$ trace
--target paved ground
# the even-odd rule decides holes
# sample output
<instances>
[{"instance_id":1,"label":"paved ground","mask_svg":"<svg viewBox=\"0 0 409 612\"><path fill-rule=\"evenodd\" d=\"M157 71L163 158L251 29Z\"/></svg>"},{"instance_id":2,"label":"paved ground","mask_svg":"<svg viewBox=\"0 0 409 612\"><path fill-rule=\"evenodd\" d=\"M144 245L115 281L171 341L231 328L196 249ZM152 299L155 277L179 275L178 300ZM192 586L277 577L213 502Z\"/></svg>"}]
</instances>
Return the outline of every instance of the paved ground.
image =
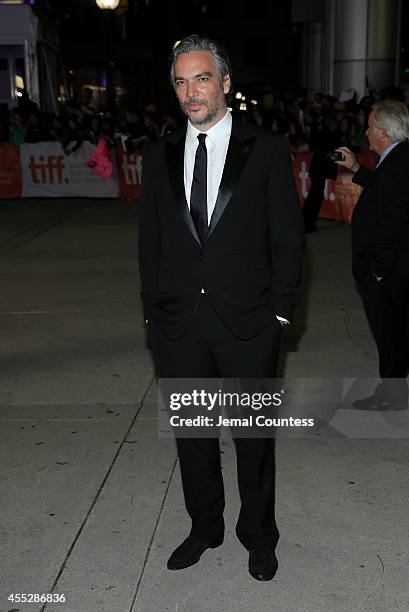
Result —
<instances>
[{"instance_id":1,"label":"paved ground","mask_svg":"<svg viewBox=\"0 0 409 612\"><path fill-rule=\"evenodd\" d=\"M188 531L173 440L158 439L154 371L146 342L139 300L137 260L137 203L61 200L0 202L0 254L1 276L0 309L0 610L41 610L42 603L22 604L7 599L11 593L65 594L65 603L47 603L46 612L239 612L407 612L409 608L408 439L381 438L383 423L379 421L380 437L368 440L364 433L376 415L363 415L357 439L316 435L309 439L278 440L277 448L277 517L282 536L278 548L280 567L274 582L258 583L247 573L247 555L233 535L238 506L233 449L228 438L222 441L227 503L225 544L219 549L206 552L198 566L177 573L165 570L167 557ZM349 227L322 220L319 233L308 237L304 298L293 326L286 330L281 370L289 377L369 377L377 375L375 349L350 277Z\"/></svg>"}]
</instances>

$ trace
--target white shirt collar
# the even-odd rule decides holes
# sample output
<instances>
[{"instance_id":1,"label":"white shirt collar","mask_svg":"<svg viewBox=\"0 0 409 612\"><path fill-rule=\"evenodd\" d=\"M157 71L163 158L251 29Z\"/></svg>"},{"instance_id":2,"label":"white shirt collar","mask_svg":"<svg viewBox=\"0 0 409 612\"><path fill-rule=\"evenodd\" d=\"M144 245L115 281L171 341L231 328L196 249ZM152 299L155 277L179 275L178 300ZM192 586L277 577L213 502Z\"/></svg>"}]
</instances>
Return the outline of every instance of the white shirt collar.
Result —
<instances>
[{"instance_id":1,"label":"white shirt collar","mask_svg":"<svg viewBox=\"0 0 409 612\"><path fill-rule=\"evenodd\" d=\"M390 145L384 150L379 159L377 166L378 167L386 157L393 149L394 147L398 145L401 141L396 141L398 142L395 142Z\"/></svg>"},{"instance_id":2,"label":"white shirt collar","mask_svg":"<svg viewBox=\"0 0 409 612\"><path fill-rule=\"evenodd\" d=\"M208 139L214 144L217 144L230 137L232 122L232 117L230 112L228 109L223 118L218 121L215 125L205 132L207 136L206 143ZM198 143L197 135L202 132L194 126L188 120L186 138L186 143L196 147Z\"/></svg>"}]
</instances>

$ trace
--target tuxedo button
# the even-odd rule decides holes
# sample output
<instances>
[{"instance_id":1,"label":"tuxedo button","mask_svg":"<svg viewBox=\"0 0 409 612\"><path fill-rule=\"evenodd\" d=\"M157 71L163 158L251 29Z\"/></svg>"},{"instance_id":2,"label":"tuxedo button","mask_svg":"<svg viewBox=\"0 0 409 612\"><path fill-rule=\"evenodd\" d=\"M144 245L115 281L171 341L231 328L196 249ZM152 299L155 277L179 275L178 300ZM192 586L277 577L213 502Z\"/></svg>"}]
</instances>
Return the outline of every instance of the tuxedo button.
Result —
<instances>
[{"instance_id":1,"label":"tuxedo button","mask_svg":"<svg viewBox=\"0 0 409 612\"><path fill-rule=\"evenodd\" d=\"M199 259L201 259L199 260L203 262L207 261L207 259L205 255L204 254L200 254Z\"/></svg>"}]
</instances>

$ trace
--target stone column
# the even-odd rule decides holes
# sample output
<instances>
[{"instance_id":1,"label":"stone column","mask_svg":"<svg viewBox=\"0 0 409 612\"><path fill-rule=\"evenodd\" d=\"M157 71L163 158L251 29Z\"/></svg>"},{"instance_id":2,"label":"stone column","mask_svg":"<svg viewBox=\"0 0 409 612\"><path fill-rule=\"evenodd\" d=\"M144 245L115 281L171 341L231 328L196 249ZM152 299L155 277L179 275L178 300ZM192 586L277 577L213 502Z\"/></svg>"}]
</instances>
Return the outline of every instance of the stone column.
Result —
<instances>
[{"instance_id":1,"label":"stone column","mask_svg":"<svg viewBox=\"0 0 409 612\"><path fill-rule=\"evenodd\" d=\"M345 89L354 88L360 97L366 94L368 84L376 88L395 83L395 72L397 57L397 38L399 33L400 13L400 0L329 0L330 8L328 12L333 20L333 27L328 29L333 32L333 57L332 72L333 94L338 97L340 92Z\"/></svg>"},{"instance_id":2,"label":"stone column","mask_svg":"<svg viewBox=\"0 0 409 612\"><path fill-rule=\"evenodd\" d=\"M306 57L307 61L305 66L306 76L305 80L307 87L309 93L315 93L322 90L324 78L323 49L324 39L323 41L324 25L322 22L313 22L305 24L305 34L306 38L305 42L306 50Z\"/></svg>"}]
</instances>

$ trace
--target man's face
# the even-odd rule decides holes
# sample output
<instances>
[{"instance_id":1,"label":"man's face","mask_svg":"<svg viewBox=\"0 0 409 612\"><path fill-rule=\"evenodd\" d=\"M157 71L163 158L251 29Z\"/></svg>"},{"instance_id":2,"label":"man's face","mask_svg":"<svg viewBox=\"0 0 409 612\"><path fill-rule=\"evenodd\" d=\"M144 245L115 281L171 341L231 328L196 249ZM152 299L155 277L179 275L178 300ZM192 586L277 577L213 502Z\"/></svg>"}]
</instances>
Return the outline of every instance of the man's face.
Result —
<instances>
[{"instance_id":1,"label":"man's face","mask_svg":"<svg viewBox=\"0 0 409 612\"><path fill-rule=\"evenodd\" d=\"M188 53L182 53L177 57L175 65L175 86L176 94L182 109L194 126L203 131L207 130L219 121L225 115L226 109L225 95L230 89L230 76L225 76L222 84L212 55L207 51L193 51Z\"/></svg>"},{"instance_id":2,"label":"man's face","mask_svg":"<svg viewBox=\"0 0 409 612\"><path fill-rule=\"evenodd\" d=\"M369 141L370 149L375 152L379 155L391 144L391 140L389 138L385 129L375 127L375 111L371 111L368 120L368 128L366 132Z\"/></svg>"}]
</instances>

